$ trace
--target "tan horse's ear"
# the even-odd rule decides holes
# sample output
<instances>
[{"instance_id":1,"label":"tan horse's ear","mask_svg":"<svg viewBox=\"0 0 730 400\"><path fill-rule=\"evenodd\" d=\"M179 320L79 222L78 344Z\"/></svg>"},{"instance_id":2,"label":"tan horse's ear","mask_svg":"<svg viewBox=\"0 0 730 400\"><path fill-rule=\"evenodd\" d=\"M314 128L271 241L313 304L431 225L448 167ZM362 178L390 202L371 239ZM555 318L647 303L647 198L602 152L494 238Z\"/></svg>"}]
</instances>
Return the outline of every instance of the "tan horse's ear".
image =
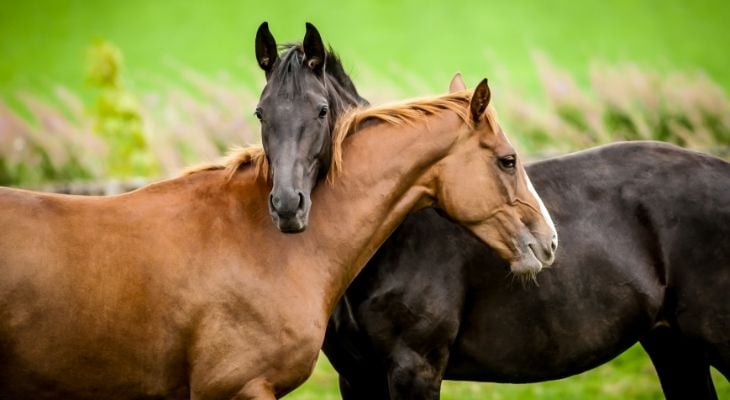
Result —
<instances>
[{"instance_id":1,"label":"tan horse's ear","mask_svg":"<svg viewBox=\"0 0 730 400\"><path fill-rule=\"evenodd\" d=\"M491 93L488 83L487 79L485 78L478 84L472 95L470 103L470 107L471 117L474 122L479 122L490 101Z\"/></svg>"},{"instance_id":2,"label":"tan horse's ear","mask_svg":"<svg viewBox=\"0 0 730 400\"><path fill-rule=\"evenodd\" d=\"M457 72L452 79L449 85L449 93L454 93L459 91L463 91L467 89L461 74Z\"/></svg>"}]
</instances>

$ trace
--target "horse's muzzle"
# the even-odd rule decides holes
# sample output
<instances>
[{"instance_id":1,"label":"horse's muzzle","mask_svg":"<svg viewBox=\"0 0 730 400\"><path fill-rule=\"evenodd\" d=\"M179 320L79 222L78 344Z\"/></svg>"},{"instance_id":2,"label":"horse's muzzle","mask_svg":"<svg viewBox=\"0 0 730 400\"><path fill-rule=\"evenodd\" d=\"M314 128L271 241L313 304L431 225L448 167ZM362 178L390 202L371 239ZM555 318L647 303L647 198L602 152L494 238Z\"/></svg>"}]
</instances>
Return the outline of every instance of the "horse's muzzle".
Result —
<instances>
[{"instance_id":1,"label":"horse's muzzle","mask_svg":"<svg viewBox=\"0 0 730 400\"><path fill-rule=\"evenodd\" d=\"M518 244L518 257L510 263L510 267L513 273L518 274L535 274L540 271L545 267L552 265L555 260L555 255L557 248L557 237L554 233L547 237L540 237L545 235L534 235L530 232L524 232L520 237Z\"/></svg>"},{"instance_id":2,"label":"horse's muzzle","mask_svg":"<svg viewBox=\"0 0 730 400\"><path fill-rule=\"evenodd\" d=\"M279 194L271 193L269 200L269 206L270 214L274 223L281 232L286 233L298 233L303 231L307 228L309 212L311 201L307 195L300 191L293 191L290 193Z\"/></svg>"}]
</instances>

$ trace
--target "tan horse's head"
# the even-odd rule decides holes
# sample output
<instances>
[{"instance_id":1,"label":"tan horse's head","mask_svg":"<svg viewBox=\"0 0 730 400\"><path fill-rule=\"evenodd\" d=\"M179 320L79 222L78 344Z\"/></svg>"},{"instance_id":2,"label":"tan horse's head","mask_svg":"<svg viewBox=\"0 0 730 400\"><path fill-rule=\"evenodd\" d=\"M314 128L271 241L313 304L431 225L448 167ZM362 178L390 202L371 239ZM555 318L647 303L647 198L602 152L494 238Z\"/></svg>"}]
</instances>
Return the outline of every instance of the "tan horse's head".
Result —
<instances>
[{"instance_id":1,"label":"tan horse's head","mask_svg":"<svg viewBox=\"0 0 730 400\"><path fill-rule=\"evenodd\" d=\"M503 258L509 261L513 272L519 274L536 274L542 267L552 265L557 247L557 233L550 216L528 178L522 162L497 122L494 110L490 105L490 91L486 78L479 83L473 93L469 105L467 121L451 153L443 159L438 167L437 195L439 206L454 220L463 225L498 252ZM458 73L449 87L452 92L466 89Z\"/></svg>"}]
</instances>

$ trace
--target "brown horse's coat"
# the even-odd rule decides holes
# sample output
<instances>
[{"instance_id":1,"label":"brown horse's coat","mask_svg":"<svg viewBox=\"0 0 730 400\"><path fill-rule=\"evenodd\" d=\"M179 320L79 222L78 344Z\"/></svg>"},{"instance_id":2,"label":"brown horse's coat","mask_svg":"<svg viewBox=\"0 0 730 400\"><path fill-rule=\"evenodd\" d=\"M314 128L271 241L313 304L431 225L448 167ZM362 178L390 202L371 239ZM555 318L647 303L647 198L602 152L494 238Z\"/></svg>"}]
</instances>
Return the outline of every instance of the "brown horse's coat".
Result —
<instances>
[{"instance_id":1,"label":"brown horse's coat","mask_svg":"<svg viewBox=\"0 0 730 400\"><path fill-rule=\"evenodd\" d=\"M315 190L310 229L298 235L284 235L270 221L266 203L270 187L254 167L243 166L232 176L222 169L207 170L151 185L125 195L103 198L63 196L0 188L0 398L76 398L85 399L172 398L218 399L239 398L269 399L287 393L308 378L321 346L329 314L342 293L377 248L410 211L432 204L442 194L453 194L442 207L448 214L489 215L499 208L510 207L545 232L547 225L538 213L511 200L504 192L535 204L518 177L514 186L499 191L500 181L491 170L495 149L509 146L501 133L492 132L487 123L467 124L449 108L399 128L374 121L346 139L342 155L344 168L332 185L321 185ZM483 172L456 178L442 173L460 163L465 166L476 161ZM468 96L451 96L452 109L468 110ZM471 196L490 197L490 201L467 202L469 210L459 210L459 200ZM496 224L500 218L488 218L484 225ZM493 233L484 238L493 244Z\"/></svg>"}]
</instances>

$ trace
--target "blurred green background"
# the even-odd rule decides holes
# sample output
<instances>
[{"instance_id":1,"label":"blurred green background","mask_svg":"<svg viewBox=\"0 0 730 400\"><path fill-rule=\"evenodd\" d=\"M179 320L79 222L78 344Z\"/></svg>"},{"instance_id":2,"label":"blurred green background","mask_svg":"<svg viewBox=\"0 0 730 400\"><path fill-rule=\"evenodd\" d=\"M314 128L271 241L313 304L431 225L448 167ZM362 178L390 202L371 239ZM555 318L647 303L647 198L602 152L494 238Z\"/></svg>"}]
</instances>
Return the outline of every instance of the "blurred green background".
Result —
<instances>
[{"instance_id":1,"label":"blurred green background","mask_svg":"<svg viewBox=\"0 0 730 400\"><path fill-rule=\"evenodd\" d=\"M571 0L545 1L462 1L452 5L432 0L342 2L338 1L214 1L203 3L134 0L62 1L35 0L26 2L4 2L0 16L0 53L4 56L0 68L0 90L6 94L18 89L43 90L59 82L78 90L84 89L84 69L80 68L86 49L94 38L101 37L113 42L123 50L130 78L142 87L156 86L147 78L165 76L181 64L207 73L228 72L256 86L261 81L252 79L254 34L259 24L268 20L275 36L280 42L302 40L305 20L314 23L327 41L340 53L357 81L360 67L375 71L392 82L399 82L404 74L412 75L439 93L455 71L462 71L470 83L486 75L493 77L499 68L533 92L540 91L531 54L534 50L544 51L557 63L584 83L588 64L595 61L616 62L627 60L664 69L702 69L727 89L730 84L730 60L727 54L730 8L725 1L644 1L616 0L604 2L587 2ZM409 90L408 95L426 94Z\"/></svg>"},{"instance_id":2,"label":"blurred green background","mask_svg":"<svg viewBox=\"0 0 730 400\"><path fill-rule=\"evenodd\" d=\"M302 39L305 21L315 22L324 38L339 54L362 94L374 103L443 92L454 72L461 71L469 84L489 76L503 124L522 151L539 158L616 140L658 139L727 156L730 139L729 99L730 65L726 42L729 32L730 8L722 1L611 1L607 2L559 1L464 1L454 4L425 0L349 2L327 1L215 1L203 4L178 1L36 1L2 3L0 15L0 122L0 184L33 185L64 180L170 176L191 163L216 157L232 144L258 141L258 128L251 115L264 80L254 61L254 34L261 21L268 21L280 44Z\"/></svg>"},{"instance_id":3,"label":"blurred green background","mask_svg":"<svg viewBox=\"0 0 730 400\"><path fill-rule=\"evenodd\" d=\"M622 139L658 139L727 156L730 143L730 56L727 39L730 35L730 4L725 1L472 1L448 2L428 0L386 1L159 1L32 1L1 2L0 9L0 184L36 187L60 181L153 178L174 175L185 165L217 157L230 146L258 141L258 127L251 115L264 81L253 56L255 30L266 20L279 43L302 40L305 20L317 25L325 41L337 51L362 94L375 103L444 92L453 73L460 70L471 85L486 75L494 89L494 99L507 130L522 151L535 158ZM616 360L594 371L561 381L529 385L507 385L447 382L443 390L444 399L509 398L661 399L661 394L653 369L639 347L635 347ZM337 398L336 375L322 358L311 380L288 398L301 399ZM730 399L730 384L715 373L720 398Z\"/></svg>"}]
</instances>

